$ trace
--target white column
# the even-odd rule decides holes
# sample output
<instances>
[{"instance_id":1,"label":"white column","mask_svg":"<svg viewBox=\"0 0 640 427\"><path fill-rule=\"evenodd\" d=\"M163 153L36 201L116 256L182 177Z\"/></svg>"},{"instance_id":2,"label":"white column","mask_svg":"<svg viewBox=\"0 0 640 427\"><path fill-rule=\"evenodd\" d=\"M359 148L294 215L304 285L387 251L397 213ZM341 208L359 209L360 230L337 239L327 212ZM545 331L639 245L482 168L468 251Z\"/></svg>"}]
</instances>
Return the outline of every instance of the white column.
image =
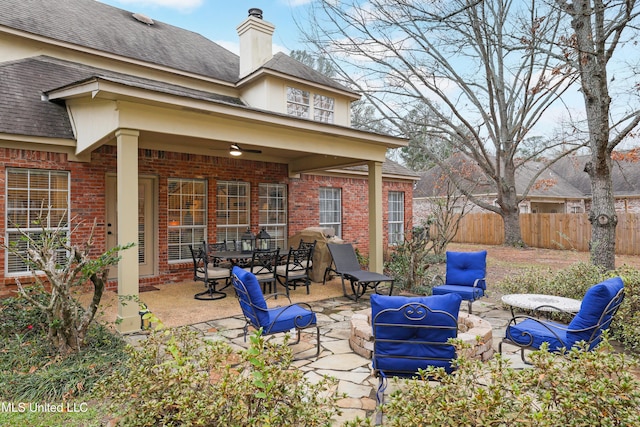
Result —
<instances>
[{"instance_id":1,"label":"white column","mask_svg":"<svg viewBox=\"0 0 640 427\"><path fill-rule=\"evenodd\" d=\"M374 272L383 273L383 211L382 188L382 162L369 161L368 166L369 220L369 270Z\"/></svg>"},{"instance_id":2,"label":"white column","mask_svg":"<svg viewBox=\"0 0 640 427\"><path fill-rule=\"evenodd\" d=\"M118 296L138 296L139 292L138 229L138 141L139 131L128 129L120 129L116 131L117 147L117 197L118 245L125 245L129 243L136 243L133 247L119 253L121 259L118 265ZM126 305L121 302L118 303L118 330L123 333L135 331L140 329L139 305L134 301L125 301Z\"/></svg>"}]
</instances>

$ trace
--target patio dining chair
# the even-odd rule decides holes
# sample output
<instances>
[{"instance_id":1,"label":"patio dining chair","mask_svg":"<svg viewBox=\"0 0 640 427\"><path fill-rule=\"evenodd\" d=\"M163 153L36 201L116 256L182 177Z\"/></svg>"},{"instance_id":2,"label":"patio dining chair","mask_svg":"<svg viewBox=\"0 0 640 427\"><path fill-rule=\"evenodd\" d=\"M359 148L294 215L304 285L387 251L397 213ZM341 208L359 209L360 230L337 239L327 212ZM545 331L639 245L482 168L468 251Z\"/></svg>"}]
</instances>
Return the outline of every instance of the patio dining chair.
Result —
<instances>
[{"instance_id":1,"label":"patio dining chair","mask_svg":"<svg viewBox=\"0 0 640 427\"><path fill-rule=\"evenodd\" d=\"M229 268L214 266L207 253L207 246L204 242L201 248L195 249L190 244L189 247L193 261L194 281L200 281L204 282L207 288L205 291L195 294L194 298L200 300L215 300L225 298L226 294L217 288L219 281L224 281L225 285L222 289L226 288L230 283L231 272Z\"/></svg>"},{"instance_id":2,"label":"patio dining chair","mask_svg":"<svg viewBox=\"0 0 640 427\"><path fill-rule=\"evenodd\" d=\"M232 283L246 322L243 329L245 342L249 326L258 329L262 328L262 334L267 335L297 330L297 340L291 344L295 344L300 341L302 329L316 328L316 358L320 352L320 331L315 313L307 303L292 304L289 298L289 305L268 308L266 301L273 295L265 297L260 289L260 285L255 275L250 272L236 266L232 270Z\"/></svg>"},{"instance_id":3,"label":"patio dining chair","mask_svg":"<svg viewBox=\"0 0 640 427\"><path fill-rule=\"evenodd\" d=\"M359 263L354 249L352 245L348 243L340 244L328 243L327 246L332 257L334 268L330 270L341 277L344 296L357 301L366 291L368 287L372 289L378 294L380 293L378 287L384 283L389 284L388 295L391 295L395 279L380 273L372 272L362 269ZM348 295L346 290L345 279L350 282L353 295Z\"/></svg>"},{"instance_id":4,"label":"patio dining chair","mask_svg":"<svg viewBox=\"0 0 640 427\"><path fill-rule=\"evenodd\" d=\"M374 375L380 379L376 395L378 404L383 404L387 377L400 377L409 378L418 376L418 370L431 366L444 369L448 374L454 370L453 362L457 357L455 347L447 341L457 337L458 318L461 301L461 296L457 294L419 297L387 296L371 294L371 314L374 344L373 349L372 364Z\"/></svg>"},{"instance_id":5,"label":"patio dining chair","mask_svg":"<svg viewBox=\"0 0 640 427\"><path fill-rule=\"evenodd\" d=\"M309 259L309 263L310 267L312 266L312 262L314 251L317 241L315 240L312 242L307 242L303 240L300 240L298 247L298 249L304 249L309 251L310 252Z\"/></svg>"},{"instance_id":6,"label":"patio dining chair","mask_svg":"<svg viewBox=\"0 0 640 427\"><path fill-rule=\"evenodd\" d=\"M435 276L432 283L432 295L442 295L450 293L455 293L460 295L462 299L468 302L468 313L472 315L472 303L485 295L486 287L486 262L487 250L474 252L458 252L446 251L446 273L444 278L439 275Z\"/></svg>"},{"instance_id":7,"label":"patio dining chair","mask_svg":"<svg viewBox=\"0 0 640 427\"><path fill-rule=\"evenodd\" d=\"M543 320L527 315L513 315L505 331L505 336L499 344L499 352L502 353L502 344L509 344L519 347L522 361L528 363L524 353L525 349L540 349L543 343L547 341L549 351L562 353L569 350L582 341L586 342L588 350L592 350L600 341L603 330L608 329L624 298L624 283L620 277L614 277L593 286L587 291L583 299L579 310L568 325L548 320ZM556 311L562 311L559 307Z\"/></svg>"},{"instance_id":8,"label":"patio dining chair","mask_svg":"<svg viewBox=\"0 0 640 427\"><path fill-rule=\"evenodd\" d=\"M269 293L276 291L276 268L278 264L280 248L278 248L271 250L255 250L252 252L251 265L243 269L254 274L261 285L262 283L263 290L266 294L266 287L269 286Z\"/></svg>"},{"instance_id":9,"label":"patio dining chair","mask_svg":"<svg viewBox=\"0 0 640 427\"><path fill-rule=\"evenodd\" d=\"M290 289L296 289L298 285L306 287L306 293L309 294L309 288L311 281L309 275L309 270L311 266L310 260L311 252L310 250L305 248L299 249L290 248L285 263L276 267L276 278L281 285L285 287L286 295L289 296Z\"/></svg>"}]
</instances>

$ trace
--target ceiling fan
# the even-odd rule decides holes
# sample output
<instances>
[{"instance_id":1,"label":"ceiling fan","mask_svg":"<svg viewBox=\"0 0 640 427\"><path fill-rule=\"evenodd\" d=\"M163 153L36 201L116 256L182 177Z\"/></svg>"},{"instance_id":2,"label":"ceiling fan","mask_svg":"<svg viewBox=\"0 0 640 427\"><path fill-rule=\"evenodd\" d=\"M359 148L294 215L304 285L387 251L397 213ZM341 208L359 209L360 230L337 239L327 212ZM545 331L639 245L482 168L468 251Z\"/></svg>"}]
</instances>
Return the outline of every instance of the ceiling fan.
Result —
<instances>
[{"instance_id":1,"label":"ceiling fan","mask_svg":"<svg viewBox=\"0 0 640 427\"><path fill-rule=\"evenodd\" d=\"M246 152L247 153L257 153L259 154L263 152L261 150L251 149L242 148L237 144L233 143L235 144L231 144L229 150L229 154L233 156L239 156Z\"/></svg>"}]
</instances>

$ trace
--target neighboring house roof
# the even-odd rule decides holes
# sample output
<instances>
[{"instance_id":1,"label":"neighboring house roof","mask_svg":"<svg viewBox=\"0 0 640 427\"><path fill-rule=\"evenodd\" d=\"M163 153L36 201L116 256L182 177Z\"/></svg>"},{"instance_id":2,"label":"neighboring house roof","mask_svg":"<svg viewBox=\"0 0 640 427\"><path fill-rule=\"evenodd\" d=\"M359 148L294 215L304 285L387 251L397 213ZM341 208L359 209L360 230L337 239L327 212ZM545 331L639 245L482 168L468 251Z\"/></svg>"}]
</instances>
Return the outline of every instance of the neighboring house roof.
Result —
<instances>
[{"instance_id":1,"label":"neighboring house roof","mask_svg":"<svg viewBox=\"0 0 640 427\"><path fill-rule=\"evenodd\" d=\"M4 133L57 138L74 138L73 132L65 106L41 99L44 93L93 78L99 78L135 87L199 99L237 105L244 105L240 99L137 77L44 56L39 56L0 64L0 91L3 95L0 99L0 111L4 111L0 118L0 133Z\"/></svg>"},{"instance_id":2,"label":"neighboring house roof","mask_svg":"<svg viewBox=\"0 0 640 427\"><path fill-rule=\"evenodd\" d=\"M133 13L93 0L1 0L0 5L0 25L59 41L182 71L233 84L239 81L239 56L199 34L155 20L151 26L134 18ZM315 83L346 91L354 92L313 69L279 52L262 67Z\"/></svg>"},{"instance_id":3,"label":"neighboring house roof","mask_svg":"<svg viewBox=\"0 0 640 427\"><path fill-rule=\"evenodd\" d=\"M585 164L591 159L589 155L583 156L566 156L555 163L542 173L538 180L539 185L532 187L528 197L584 198L591 197L591 181L584 169ZM615 195L620 196L640 195L640 167L635 162L627 160L613 161L612 174L612 179ZM443 187L437 183L441 175L440 168L435 167L421 174L421 178L414 190L414 198L444 195L433 191ZM519 168L516 175L516 185L520 193L541 167L545 167L543 163L531 161ZM473 194L496 194L494 184L486 178L479 175L474 177Z\"/></svg>"},{"instance_id":4,"label":"neighboring house roof","mask_svg":"<svg viewBox=\"0 0 640 427\"><path fill-rule=\"evenodd\" d=\"M613 160L611 176L615 195L640 195L640 166L637 162L626 160ZM592 192L590 179L588 175L584 170L585 164L591 160L587 154L582 156L567 156L556 163L551 167L556 173L560 174L569 182L578 189L586 196L590 197Z\"/></svg>"},{"instance_id":5,"label":"neighboring house roof","mask_svg":"<svg viewBox=\"0 0 640 427\"><path fill-rule=\"evenodd\" d=\"M571 198L582 198L585 194L554 170L547 169L537 178L536 183L529 191L528 197ZM461 160L455 157L450 159L450 163L457 162L453 166L453 170L468 170L470 175L468 179L468 188L472 194L481 195L487 195L496 194L495 183L488 178L477 168L471 169L468 164L475 164L470 160ZM440 181L442 177L441 169L437 166L421 174L421 178L414 190L414 198L426 197L443 196L446 190ZM533 161L519 167L516 172L516 186L519 195L523 192L538 171L544 167L543 163Z\"/></svg>"}]
</instances>

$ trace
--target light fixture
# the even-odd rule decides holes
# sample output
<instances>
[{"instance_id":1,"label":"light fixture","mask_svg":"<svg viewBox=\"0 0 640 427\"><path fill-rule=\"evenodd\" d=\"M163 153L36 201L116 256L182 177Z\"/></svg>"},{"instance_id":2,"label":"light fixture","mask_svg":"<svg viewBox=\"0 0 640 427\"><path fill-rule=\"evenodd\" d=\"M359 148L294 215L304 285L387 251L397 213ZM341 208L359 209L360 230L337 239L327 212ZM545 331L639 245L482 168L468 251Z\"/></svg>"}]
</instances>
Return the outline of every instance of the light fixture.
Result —
<instances>
[{"instance_id":1,"label":"light fixture","mask_svg":"<svg viewBox=\"0 0 640 427\"><path fill-rule=\"evenodd\" d=\"M270 243L271 237L266 231L265 227L262 227L260 231L256 236L255 241L255 246L258 251L266 251L270 249Z\"/></svg>"},{"instance_id":2,"label":"light fixture","mask_svg":"<svg viewBox=\"0 0 640 427\"><path fill-rule=\"evenodd\" d=\"M240 156L242 155L242 151L238 145L236 144L231 144L230 147L229 154L232 156Z\"/></svg>"},{"instance_id":3,"label":"light fixture","mask_svg":"<svg viewBox=\"0 0 640 427\"><path fill-rule=\"evenodd\" d=\"M250 228L248 226L247 229L241 236L241 252L244 253L250 253L254 250L255 237L251 232Z\"/></svg>"}]
</instances>

